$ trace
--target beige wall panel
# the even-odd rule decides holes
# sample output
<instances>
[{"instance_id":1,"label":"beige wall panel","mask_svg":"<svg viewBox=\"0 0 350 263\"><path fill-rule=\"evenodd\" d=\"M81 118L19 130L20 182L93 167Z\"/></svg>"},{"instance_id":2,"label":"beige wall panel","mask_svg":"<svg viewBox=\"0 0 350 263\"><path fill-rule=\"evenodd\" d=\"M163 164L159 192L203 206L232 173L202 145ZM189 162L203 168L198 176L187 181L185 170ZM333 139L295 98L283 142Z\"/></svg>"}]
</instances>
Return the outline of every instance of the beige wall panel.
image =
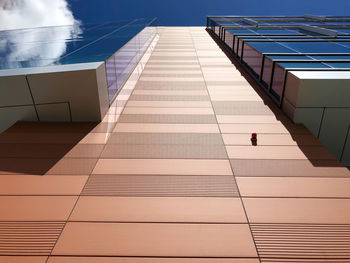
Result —
<instances>
[{"instance_id":1,"label":"beige wall panel","mask_svg":"<svg viewBox=\"0 0 350 263\"><path fill-rule=\"evenodd\" d=\"M346 143L345 143L343 155L341 160L346 166L350 167L350 134L348 134Z\"/></svg>"},{"instance_id":2,"label":"beige wall panel","mask_svg":"<svg viewBox=\"0 0 350 263\"><path fill-rule=\"evenodd\" d=\"M300 124L304 124L317 138L319 131L323 113L323 108L296 108L294 114L294 119L293 117L294 122Z\"/></svg>"},{"instance_id":3,"label":"beige wall panel","mask_svg":"<svg viewBox=\"0 0 350 263\"><path fill-rule=\"evenodd\" d=\"M0 77L0 107L8 106L31 105L33 104L29 89L24 75L19 75L17 76L4 76Z\"/></svg>"},{"instance_id":4,"label":"beige wall panel","mask_svg":"<svg viewBox=\"0 0 350 263\"><path fill-rule=\"evenodd\" d=\"M38 105L36 106L40 121L49 122L68 122L71 120L70 116L70 112L68 103L56 103L58 104L54 104Z\"/></svg>"},{"instance_id":5,"label":"beige wall panel","mask_svg":"<svg viewBox=\"0 0 350 263\"><path fill-rule=\"evenodd\" d=\"M95 69L89 70L56 72L54 73L38 74L28 75L29 82L33 95L36 104L40 104L62 102L70 102L72 114L72 121L100 121L102 116L101 115L99 104L99 96L97 88L97 78Z\"/></svg>"},{"instance_id":6,"label":"beige wall panel","mask_svg":"<svg viewBox=\"0 0 350 263\"><path fill-rule=\"evenodd\" d=\"M18 121L38 121L35 110L34 106L22 106L18 107L10 107L0 108L0 132L2 132L11 126Z\"/></svg>"},{"instance_id":7,"label":"beige wall panel","mask_svg":"<svg viewBox=\"0 0 350 263\"><path fill-rule=\"evenodd\" d=\"M287 100L289 104L293 105L294 106L297 104L299 87L300 87L300 79L290 72L288 72L286 82L285 88L284 99L283 103L285 103L285 100Z\"/></svg>"},{"instance_id":8,"label":"beige wall panel","mask_svg":"<svg viewBox=\"0 0 350 263\"><path fill-rule=\"evenodd\" d=\"M323 144L339 158L341 157L342 152L344 144L346 139L346 135L350 124L350 108L346 109L328 108L325 111L321 128L320 135L320 139ZM350 158L344 155L343 158L347 159Z\"/></svg>"},{"instance_id":9,"label":"beige wall panel","mask_svg":"<svg viewBox=\"0 0 350 263\"><path fill-rule=\"evenodd\" d=\"M350 72L335 72L313 71L306 72L302 71L289 72L294 75L300 79L300 85L298 91L298 98L297 102L296 107L350 107L350 92L349 88L350 84Z\"/></svg>"},{"instance_id":10,"label":"beige wall panel","mask_svg":"<svg viewBox=\"0 0 350 263\"><path fill-rule=\"evenodd\" d=\"M282 105L282 110L292 121L294 117L295 108L296 109L292 104L287 101L289 100L284 99Z\"/></svg>"}]
</instances>

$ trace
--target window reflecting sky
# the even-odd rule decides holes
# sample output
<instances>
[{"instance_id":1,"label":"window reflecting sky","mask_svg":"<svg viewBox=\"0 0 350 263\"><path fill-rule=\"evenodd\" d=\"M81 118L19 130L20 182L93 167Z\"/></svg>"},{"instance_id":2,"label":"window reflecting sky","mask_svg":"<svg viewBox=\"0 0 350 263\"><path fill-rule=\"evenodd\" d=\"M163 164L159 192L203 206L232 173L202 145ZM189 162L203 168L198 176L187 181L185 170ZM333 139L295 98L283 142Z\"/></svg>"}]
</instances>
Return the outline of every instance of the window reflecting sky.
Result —
<instances>
[{"instance_id":1,"label":"window reflecting sky","mask_svg":"<svg viewBox=\"0 0 350 263\"><path fill-rule=\"evenodd\" d=\"M111 56L153 20L149 19L134 19L136 20L117 22L110 22L86 25L77 24L70 26L46 27L44 28L40 27L28 29L23 29L0 31L0 69L27 67L44 66L52 64L62 64L104 61Z\"/></svg>"}]
</instances>

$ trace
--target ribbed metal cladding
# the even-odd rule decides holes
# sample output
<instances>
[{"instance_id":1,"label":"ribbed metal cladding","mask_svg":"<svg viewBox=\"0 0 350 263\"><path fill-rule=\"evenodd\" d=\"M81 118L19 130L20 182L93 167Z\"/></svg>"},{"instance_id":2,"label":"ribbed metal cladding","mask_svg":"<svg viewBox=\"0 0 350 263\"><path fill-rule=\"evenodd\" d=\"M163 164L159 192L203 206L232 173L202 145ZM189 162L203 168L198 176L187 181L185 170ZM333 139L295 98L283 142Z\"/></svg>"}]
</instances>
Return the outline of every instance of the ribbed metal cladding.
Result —
<instances>
[{"instance_id":1,"label":"ribbed metal cladding","mask_svg":"<svg viewBox=\"0 0 350 263\"><path fill-rule=\"evenodd\" d=\"M129 101L209 101L209 96L185 95L187 96L177 95L131 95L129 99Z\"/></svg>"},{"instance_id":2,"label":"ribbed metal cladding","mask_svg":"<svg viewBox=\"0 0 350 263\"><path fill-rule=\"evenodd\" d=\"M264 176L271 177L275 176L278 177L282 176L293 177L348 177L349 172L346 168L342 169L341 165L338 161L334 160L314 160L311 162L308 160L242 160L234 159L230 160L235 176ZM337 167L341 168L336 170Z\"/></svg>"},{"instance_id":3,"label":"ribbed metal cladding","mask_svg":"<svg viewBox=\"0 0 350 263\"><path fill-rule=\"evenodd\" d=\"M209 134L202 133L198 134L188 133L113 133L109 139L109 144L123 144L128 145L132 144L155 145L160 145L164 144L171 145L183 145L187 144L192 145L224 145L220 134Z\"/></svg>"},{"instance_id":4,"label":"ribbed metal cladding","mask_svg":"<svg viewBox=\"0 0 350 263\"><path fill-rule=\"evenodd\" d=\"M329 258L350 259L350 225L332 225L310 224L251 224L252 231L260 257L265 258L272 258L305 259L305 262L311 262L306 259L324 259Z\"/></svg>"},{"instance_id":5,"label":"ribbed metal cladding","mask_svg":"<svg viewBox=\"0 0 350 263\"><path fill-rule=\"evenodd\" d=\"M214 115L168 115L154 114L150 115L142 114L144 115L138 114L124 114L120 116L119 121L121 123L179 123L202 124L216 124L216 120Z\"/></svg>"},{"instance_id":6,"label":"ribbed metal cladding","mask_svg":"<svg viewBox=\"0 0 350 263\"><path fill-rule=\"evenodd\" d=\"M81 195L102 196L176 196L199 197L238 197L239 195L236 183L232 176L178 176L161 175L157 176L149 175L92 175L89 180Z\"/></svg>"},{"instance_id":7,"label":"ribbed metal cladding","mask_svg":"<svg viewBox=\"0 0 350 263\"><path fill-rule=\"evenodd\" d=\"M171 73L143 73L142 76L145 77L175 77L179 78L188 77L196 77L201 78L202 76L202 74L190 73L192 72L187 70L188 72L187 74Z\"/></svg>"},{"instance_id":8,"label":"ribbed metal cladding","mask_svg":"<svg viewBox=\"0 0 350 263\"><path fill-rule=\"evenodd\" d=\"M106 158L131 159L129 158L138 159L156 159L160 158L165 159L181 159L185 158L196 159L224 159L226 156L225 148L221 145L151 145L120 145L110 144L112 145L107 145L102 153L101 157ZM151 151L148 149L152 147Z\"/></svg>"},{"instance_id":9,"label":"ribbed metal cladding","mask_svg":"<svg viewBox=\"0 0 350 263\"><path fill-rule=\"evenodd\" d=\"M201 81L178 81L174 82L166 81L151 81L139 80L136 85L135 90L206 90L205 82ZM160 67L166 67L166 65L157 65Z\"/></svg>"},{"instance_id":10,"label":"ribbed metal cladding","mask_svg":"<svg viewBox=\"0 0 350 263\"><path fill-rule=\"evenodd\" d=\"M232 101L212 101L213 106L214 110L217 115L273 115L272 111L261 102L249 101L235 101L233 104Z\"/></svg>"},{"instance_id":11,"label":"ribbed metal cladding","mask_svg":"<svg viewBox=\"0 0 350 263\"><path fill-rule=\"evenodd\" d=\"M49 255L55 244L64 226L65 222L0 222L0 255Z\"/></svg>"},{"instance_id":12,"label":"ribbed metal cladding","mask_svg":"<svg viewBox=\"0 0 350 263\"><path fill-rule=\"evenodd\" d=\"M160 56L152 55L152 56L149 61L151 62L155 61L170 60L184 60L197 61L197 57L195 56L186 56L188 57L183 56L179 57L171 56Z\"/></svg>"}]
</instances>

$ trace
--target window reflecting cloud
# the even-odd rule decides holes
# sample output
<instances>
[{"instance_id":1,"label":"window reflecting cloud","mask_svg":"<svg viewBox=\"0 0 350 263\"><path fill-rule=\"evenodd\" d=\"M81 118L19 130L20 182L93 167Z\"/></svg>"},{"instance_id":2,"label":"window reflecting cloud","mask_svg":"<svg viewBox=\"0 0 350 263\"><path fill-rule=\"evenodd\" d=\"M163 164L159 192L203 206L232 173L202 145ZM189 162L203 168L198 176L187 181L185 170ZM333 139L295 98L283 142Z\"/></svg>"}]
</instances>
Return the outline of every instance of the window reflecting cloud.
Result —
<instances>
[{"instance_id":1,"label":"window reflecting cloud","mask_svg":"<svg viewBox=\"0 0 350 263\"><path fill-rule=\"evenodd\" d=\"M75 19L66 0L0 0L0 30L7 30L0 32L0 59L3 66L7 64L11 67L19 67L24 63L33 63L33 66L41 66L50 64L65 53L67 48L67 43L81 33L80 22ZM32 65L22 65L26 67Z\"/></svg>"}]
</instances>

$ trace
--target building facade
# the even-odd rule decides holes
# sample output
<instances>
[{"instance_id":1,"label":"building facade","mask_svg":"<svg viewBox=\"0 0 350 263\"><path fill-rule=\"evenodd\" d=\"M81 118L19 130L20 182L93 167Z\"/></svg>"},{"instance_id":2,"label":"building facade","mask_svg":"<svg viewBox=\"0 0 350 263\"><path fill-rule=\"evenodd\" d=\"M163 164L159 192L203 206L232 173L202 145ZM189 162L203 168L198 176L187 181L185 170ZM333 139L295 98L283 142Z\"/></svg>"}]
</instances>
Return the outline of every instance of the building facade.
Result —
<instances>
[{"instance_id":1,"label":"building facade","mask_svg":"<svg viewBox=\"0 0 350 263\"><path fill-rule=\"evenodd\" d=\"M17 121L54 121L58 122L101 121L115 98L118 91L131 73L156 35L155 23L157 19L136 19L131 21L115 22L107 22L101 24L62 26L1 31L0 36L0 108L0 115L2 120L0 124L0 130L3 131Z\"/></svg>"},{"instance_id":2,"label":"building facade","mask_svg":"<svg viewBox=\"0 0 350 263\"><path fill-rule=\"evenodd\" d=\"M101 122L18 122L0 134L0 263L199 263L348 262L350 258L350 172L307 128L290 120L272 98L252 84L251 78L236 67L203 27L157 27L155 36L138 63L116 94ZM89 82L82 77L76 85L82 90ZM107 68L108 61L101 67ZM85 103L86 109L92 105Z\"/></svg>"},{"instance_id":3,"label":"building facade","mask_svg":"<svg viewBox=\"0 0 350 263\"><path fill-rule=\"evenodd\" d=\"M275 17L207 17L207 27L225 47L233 58L241 64L271 97L294 122L303 124L331 150L344 163L350 167L350 138L349 134L350 122L350 17L303 15L305 16Z\"/></svg>"}]
</instances>

